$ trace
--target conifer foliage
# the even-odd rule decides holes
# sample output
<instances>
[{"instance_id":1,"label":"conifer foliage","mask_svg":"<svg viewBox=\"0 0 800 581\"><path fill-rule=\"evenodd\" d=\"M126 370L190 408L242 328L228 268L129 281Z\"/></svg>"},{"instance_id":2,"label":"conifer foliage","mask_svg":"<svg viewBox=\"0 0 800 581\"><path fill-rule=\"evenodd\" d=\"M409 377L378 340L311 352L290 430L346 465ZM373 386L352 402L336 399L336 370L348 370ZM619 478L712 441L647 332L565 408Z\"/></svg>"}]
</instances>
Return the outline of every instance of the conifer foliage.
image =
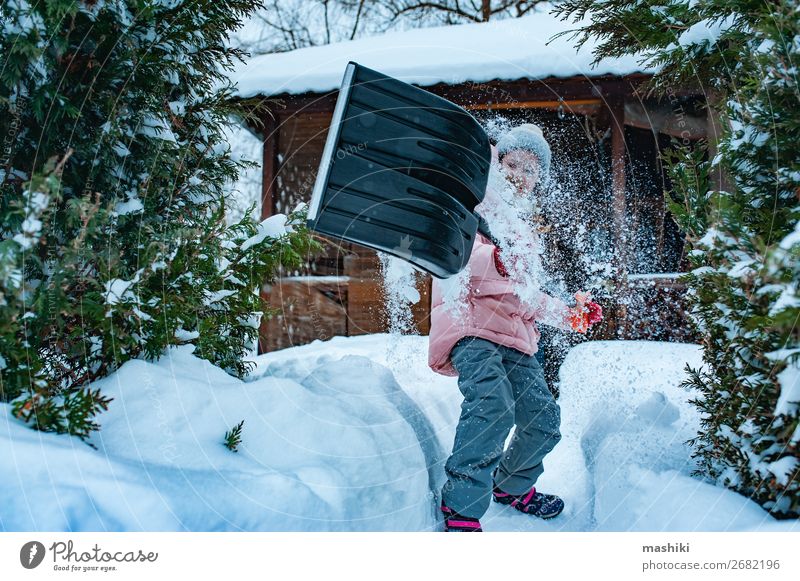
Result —
<instances>
[{"instance_id":1,"label":"conifer foliage","mask_svg":"<svg viewBox=\"0 0 800 581\"><path fill-rule=\"evenodd\" d=\"M692 271L686 276L693 319L704 338L704 368L691 370L686 385L695 388L695 402L702 413L702 429L694 441L698 472L751 498L778 517L800 516L800 426L800 299L797 292L800 281L800 119L798 73L800 62L800 6L797 0L752 3L745 0L563 0L556 9L564 18L589 17L577 32L578 41L597 38L596 58L640 53L643 62L660 67L649 88L669 100L671 91L684 85L704 90L714 114L722 121L717 153L711 156L677 146L666 160L677 197L669 204L691 242Z\"/></svg>"},{"instance_id":2,"label":"conifer foliage","mask_svg":"<svg viewBox=\"0 0 800 581\"><path fill-rule=\"evenodd\" d=\"M232 157L224 132L235 119L250 115L231 98L233 87L226 74L243 53L224 44L228 34L260 4L254 0L7 0L0 7L0 133L4 142L0 156L0 400L13 402L14 413L37 429L71 433L85 438L98 427L94 417L111 401L88 385L133 357L158 358L169 345L194 343L195 353L241 377L249 370L242 358L257 337L259 314L263 311L258 291L280 265L297 265L314 245L303 226L303 209L259 224L247 217L229 227L224 220L226 189L247 163Z\"/></svg>"}]
</instances>

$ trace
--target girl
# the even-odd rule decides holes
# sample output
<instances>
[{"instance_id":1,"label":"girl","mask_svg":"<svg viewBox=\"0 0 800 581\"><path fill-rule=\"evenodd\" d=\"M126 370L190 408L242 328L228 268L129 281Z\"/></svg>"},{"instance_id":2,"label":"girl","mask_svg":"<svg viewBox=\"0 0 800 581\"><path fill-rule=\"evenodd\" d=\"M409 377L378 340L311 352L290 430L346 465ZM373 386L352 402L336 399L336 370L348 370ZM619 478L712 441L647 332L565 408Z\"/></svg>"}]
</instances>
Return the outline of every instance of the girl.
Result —
<instances>
[{"instance_id":1,"label":"girl","mask_svg":"<svg viewBox=\"0 0 800 581\"><path fill-rule=\"evenodd\" d=\"M435 372L458 377L458 386L464 397L452 452L444 467L448 478L443 488L441 506L447 531L482 531L479 520L488 508L490 498L540 518L552 518L562 511L565 503L557 496L538 492L534 485L543 471L542 460L560 439L560 409L546 385L541 367L535 358L539 333L536 322L583 333L602 318L600 307L579 292L573 307L538 290L535 259L537 243L533 226L517 218L521 208L529 207L529 196L541 178L547 179L551 152L538 125L523 124L504 134L493 149L493 173L497 176L498 162L511 188L490 179L484 200L476 209L481 217L468 265L461 274L444 281L433 279L429 364ZM467 279L462 298L451 299L453 279ZM506 453L503 445L513 425L517 425Z\"/></svg>"}]
</instances>

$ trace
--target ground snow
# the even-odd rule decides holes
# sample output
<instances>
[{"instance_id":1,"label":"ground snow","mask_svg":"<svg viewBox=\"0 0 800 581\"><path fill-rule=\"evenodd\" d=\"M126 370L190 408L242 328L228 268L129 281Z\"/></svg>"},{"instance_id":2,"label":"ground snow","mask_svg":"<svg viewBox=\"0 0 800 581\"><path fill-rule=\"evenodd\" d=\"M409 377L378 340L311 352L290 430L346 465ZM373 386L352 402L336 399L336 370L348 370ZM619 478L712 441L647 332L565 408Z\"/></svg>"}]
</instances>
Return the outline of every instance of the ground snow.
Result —
<instances>
[{"instance_id":1,"label":"ground snow","mask_svg":"<svg viewBox=\"0 0 800 581\"><path fill-rule=\"evenodd\" d=\"M96 451L75 438L34 432L12 417L9 404L1 404L0 530L196 530L439 530L436 506L444 479L443 464L451 448L462 399L455 379L434 374L426 365L427 337L369 335L314 343L256 357L257 369L243 382L193 355L191 345L174 348L157 362L132 361L96 385L115 400L100 418L102 430L92 438ZM483 520L485 530L793 530L796 522L778 522L744 497L689 476L692 466L685 440L697 429L698 416L679 384L685 363L701 364L698 346L641 342L590 342L575 347L562 368L562 440L545 461L545 472L537 485L543 490L563 495L566 513L551 521L540 521L493 503ZM243 441L237 454L222 446L224 433L244 419Z\"/></svg>"}]
</instances>

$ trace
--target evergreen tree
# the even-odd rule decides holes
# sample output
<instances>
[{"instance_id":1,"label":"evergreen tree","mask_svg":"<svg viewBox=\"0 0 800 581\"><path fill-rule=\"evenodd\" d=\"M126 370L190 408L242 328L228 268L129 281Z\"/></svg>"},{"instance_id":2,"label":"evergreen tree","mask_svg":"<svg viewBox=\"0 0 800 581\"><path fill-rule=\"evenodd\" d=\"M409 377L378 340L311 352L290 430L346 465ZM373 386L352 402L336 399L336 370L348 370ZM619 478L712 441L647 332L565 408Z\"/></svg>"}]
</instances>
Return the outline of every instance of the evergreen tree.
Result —
<instances>
[{"instance_id":1,"label":"evergreen tree","mask_svg":"<svg viewBox=\"0 0 800 581\"><path fill-rule=\"evenodd\" d=\"M0 165L0 399L13 402L14 413L37 428L85 436L98 427L93 418L111 401L88 385L133 357L156 358L170 345L193 343L197 354L241 377L249 369L243 358L258 333L258 314L263 310L258 292L280 264L295 266L314 245L303 228L303 210L259 225L247 217L229 227L224 220L226 189L246 163L232 158L223 132L235 118L251 115L232 99L233 85L225 75L244 54L224 44L228 34L260 4L254 0L50 0L46 2L9 0L0 5L0 132L4 140Z\"/></svg>"},{"instance_id":2,"label":"evergreen tree","mask_svg":"<svg viewBox=\"0 0 800 581\"><path fill-rule=\"evenodd\" d=\"M704 368L690 369L687 384L697 390L694 401L702 413L702 429L693 442L700 473L755 500L779 518L800 516L800 465L798 415L800 395L800 299L797 295L800 258L800 156L797 64L800 53L798 0L778 0L768 3L743 0L564 0L555 9L563 18L589 17L576 32L579 42L596 38L596 59L639 54L643 62L660 68L646 89L665 98L679 86L704 90L712 115L722 120L718 151L712 156L677 146L666 161L676 194L669 207L679 218L693 248L690 254L693 269L686 277L693 320L704 337Z\"/></svg>"}]
</instances>

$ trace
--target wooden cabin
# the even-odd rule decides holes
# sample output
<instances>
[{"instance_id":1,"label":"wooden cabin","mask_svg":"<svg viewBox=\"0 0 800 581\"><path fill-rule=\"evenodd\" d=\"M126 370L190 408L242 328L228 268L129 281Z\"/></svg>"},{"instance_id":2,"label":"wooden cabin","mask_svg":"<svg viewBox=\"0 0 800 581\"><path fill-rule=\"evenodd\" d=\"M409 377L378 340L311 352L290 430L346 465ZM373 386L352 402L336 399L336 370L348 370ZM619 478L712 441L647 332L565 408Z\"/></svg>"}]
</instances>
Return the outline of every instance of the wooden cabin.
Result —
<instances>
[{"instance_id":1,"label":"wooden cabin","mask_svg":"<svg viewBox=\"0 0 800 581\"><path fill-rule=\"evenodd\" d=\"M677 88L665 99L647 98L638 90L653 72L644 70L633 59L605 60L593 68L590 45L578 51L565 37L547 44L548 39L568 26L541 12L514 20L416 30L253 58L234 74L240 97L258 101L268 98L272 115L263 117L263 126L250 128L263 139L262 217L287 212L310 198L344 69L350 60L424 88L465 108L490 129L499 119L507 123L534 122L542 126L552 150L554 167L562 167L565 194L577 202L584 215L576 215L609 249L608 283L613 299L605 324L594 333L593 338L686 340L691 337L682 306L683 287L675 275L686 268L683 237L665 207L664 195L671 190L658 156L675 138L688 145L708 135L703 96ZM383 332L388 327L378 260L373 251L346 241L325 239L325 252L309 259L303 270L283 274L262 293L279 314L262 325L260 348L264 352L336 336ZM431 279L422 277L419 283L422 299L413 309L418 333L428 333Z\"/></svg>"}]
</instances>

